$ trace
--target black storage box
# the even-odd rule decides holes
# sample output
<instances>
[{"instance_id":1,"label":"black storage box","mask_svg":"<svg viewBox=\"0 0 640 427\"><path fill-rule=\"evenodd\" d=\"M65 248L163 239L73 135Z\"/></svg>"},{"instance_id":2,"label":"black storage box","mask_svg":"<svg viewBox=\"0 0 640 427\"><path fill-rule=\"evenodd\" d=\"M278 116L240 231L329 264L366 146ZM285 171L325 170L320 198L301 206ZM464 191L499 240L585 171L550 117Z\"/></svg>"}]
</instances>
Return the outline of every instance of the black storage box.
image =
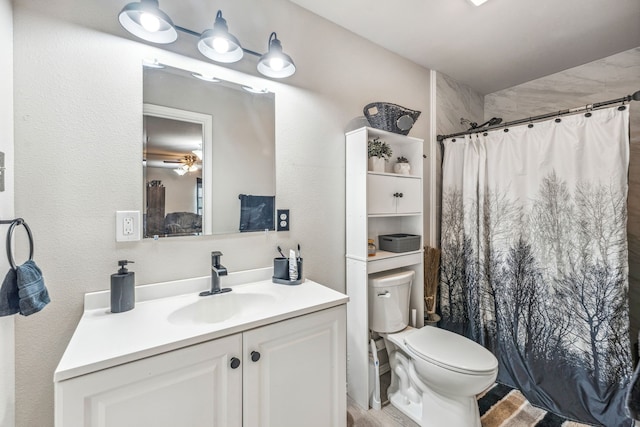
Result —
<instances>
[{"instance_id":1,"label":"black storage box","mask_svg":"<svg viewBox=\"0 0 640 427\"><path fill-rule=\"evenodd\" d=\"M418 250L420 247L421 236L417 235L398 233L399 234L378 235L379 243L378 249L390 252L405 252Z\"/></svg>"}]
</instances>

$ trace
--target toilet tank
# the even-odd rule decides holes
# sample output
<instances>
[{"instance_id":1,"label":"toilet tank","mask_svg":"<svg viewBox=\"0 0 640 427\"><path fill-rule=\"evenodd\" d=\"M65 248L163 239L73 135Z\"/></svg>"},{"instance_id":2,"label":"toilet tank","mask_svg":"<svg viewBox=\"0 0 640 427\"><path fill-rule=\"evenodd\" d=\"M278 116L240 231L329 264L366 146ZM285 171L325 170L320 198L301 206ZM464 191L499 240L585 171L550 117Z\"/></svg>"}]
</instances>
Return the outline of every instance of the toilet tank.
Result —
<instances>
[{"instance_id":1,"label":"toilet tank","mask_svg":"<svg viewBox=\"0 0 640 427\"><path fill-rule=\"evenodd\" d=\"M409 305L411 285L415 275L415 272L411 270L395 270L370 275L368 282L368 314L369 328L374 331L380 333L391 333L400 331L407 327L409 316Z\"/></svg>"}]
</instances>

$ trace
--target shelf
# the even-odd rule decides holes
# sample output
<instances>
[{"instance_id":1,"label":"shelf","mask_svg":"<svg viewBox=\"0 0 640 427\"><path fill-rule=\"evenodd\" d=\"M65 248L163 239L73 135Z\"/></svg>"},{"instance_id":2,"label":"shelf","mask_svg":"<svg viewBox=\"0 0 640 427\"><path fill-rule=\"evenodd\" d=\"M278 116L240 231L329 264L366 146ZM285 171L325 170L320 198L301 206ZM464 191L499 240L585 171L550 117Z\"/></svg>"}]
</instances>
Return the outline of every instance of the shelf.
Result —
<instances>
[{"instance_id":1,"label":"shelf","mask_svg":"<svg viewBox=\"0 0 640 427\"><path fill-rule=\"evenodd\" d=\"M394 133L387 131L375 128L369 127L365 127L346 133L347 136L353 134L357 133L362 131L362 129L366 129L368 135L373 137L377 136L381 138L386 140L387 142L403 144L423 144L423 139L405 135Z\"/></svg>"},{"instance_id":2,"label":"shelf","mask_svg":"<svg viewBox=\"0 0 640 427\"><path fill-rule=\"evenodd\" d=\"M415 251L400 252L398 253L378 250L374 256L368 256L367 260L368 262L377 261L385 259L399 257L416 254L420 254L424 250L420 249Z\"/></svg>"},{"instance_id":3,"label":"shelf","mask_svg":"<svg viewBox=\"0 0 640 427\"><path fill-rule=\"evenodd\" d=\"M397 233L406 233L423 236L424 227L424 211L423 176L425 163L423 153L424 143L422 139L406 136L368 127L364 127L347 133L345 151L346 183L346 290L350 299L347 309L347 392L351 399L363 408L369 408L370 388L368 351L370 344L368 282L372 274L390 271L400 268L415 271L415 282L410 291L409 302L410 310L416 310L418 328L423 326L424 312L423 262L425 253L422 247L414 251L397 253L379 250L374 256L367 257L367 240L374 239L381 235ZM385 165L384 172L368 171L368 141L376 137L389 144L393 152L392 160ZM410 175L394 173L393 164L395 159L401 156L407 158L411 166Z\"/></svg>"},{"instance_id":4,"label":"shelf","mask_svg":"<svg viewBox=\"0 0 640 427\"><path fill-rule=\"evenodd\" d=\"M376 218L397 217L411 217L420 216L423 214L420 212L417 212L413 213L398 213L378 214L368 214L367 217L370 218Z\"/></svg>"},{"instance_id":5,"label":"shelf","mask_svg":"<svg viewBox=\"0 0 640 427\"><path fill-rule=\"evenodd\" d=\"M418 180L422 179L422 177L414 175L408 175L392 173L367 171L368 176L369 175L373 175L386 176L402 178L414 179L418 179Z\"/></svg>"},{"instance_id":6,"label":"shelf","mask_svg":"<svg viewBox=\"0 0 640 427\"><path fill-rule=\"evenodd\" d=\"M421 248L420 250L407 252L397 253L378 251L375 256L368 257L367 262L367 273L370 274L397 268L420 264L423 262L423 251Z\"/></svg>"}]
</instances>

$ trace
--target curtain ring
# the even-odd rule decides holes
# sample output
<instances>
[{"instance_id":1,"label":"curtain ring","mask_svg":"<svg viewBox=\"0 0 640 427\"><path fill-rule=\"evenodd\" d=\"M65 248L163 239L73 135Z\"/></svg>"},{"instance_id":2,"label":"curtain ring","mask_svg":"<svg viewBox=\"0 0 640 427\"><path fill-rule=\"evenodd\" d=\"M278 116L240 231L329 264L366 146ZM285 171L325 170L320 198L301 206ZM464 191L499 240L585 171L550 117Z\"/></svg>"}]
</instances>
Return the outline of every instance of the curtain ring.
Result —
<instances>
[{"instance_id":1,"label":"curtain ring","mask_svg":"<svg viewBox=\"0 0 640 427\"><path fill-rule=\"evenodd\" d=\"M17 269L13 256L11 243L14 229L18 225L23 225L26 229L29 241L29 261L33 260L34 247L33 238L30 228L22 218L17 218L16 220L12 221L7 234L6 246L9 263L12 269L15 270Z\"/></svg>"}]
</instances>

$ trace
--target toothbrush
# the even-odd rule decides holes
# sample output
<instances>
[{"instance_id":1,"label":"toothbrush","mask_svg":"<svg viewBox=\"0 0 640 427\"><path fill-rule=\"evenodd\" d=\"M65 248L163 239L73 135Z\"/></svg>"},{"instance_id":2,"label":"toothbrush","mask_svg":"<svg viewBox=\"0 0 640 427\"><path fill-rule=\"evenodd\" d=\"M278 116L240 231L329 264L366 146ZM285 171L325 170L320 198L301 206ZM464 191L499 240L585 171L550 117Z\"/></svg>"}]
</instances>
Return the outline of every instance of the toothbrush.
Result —
<instances>
[{"instance_id":1,"label":"toothbrush","mask_svg":"<svg viewBox=\"0 0 640 427\"><path fill-rule=\"evenodd\" d=\"M283 252L282 251L280 246L277 246L277 249L281 256L281 257L286 258Z\"/></svg>"},{"instance_id":2,"label":"toothbrush","mask_svg":"<svg viewBox=\"0 0 640 427\"><path fill-rule=\"evenodd\" d=\"M297 246L297 257L298 261L301 260L301 255L300 253L301 247L299 243Z\"/></svg>"}]
</instances>

